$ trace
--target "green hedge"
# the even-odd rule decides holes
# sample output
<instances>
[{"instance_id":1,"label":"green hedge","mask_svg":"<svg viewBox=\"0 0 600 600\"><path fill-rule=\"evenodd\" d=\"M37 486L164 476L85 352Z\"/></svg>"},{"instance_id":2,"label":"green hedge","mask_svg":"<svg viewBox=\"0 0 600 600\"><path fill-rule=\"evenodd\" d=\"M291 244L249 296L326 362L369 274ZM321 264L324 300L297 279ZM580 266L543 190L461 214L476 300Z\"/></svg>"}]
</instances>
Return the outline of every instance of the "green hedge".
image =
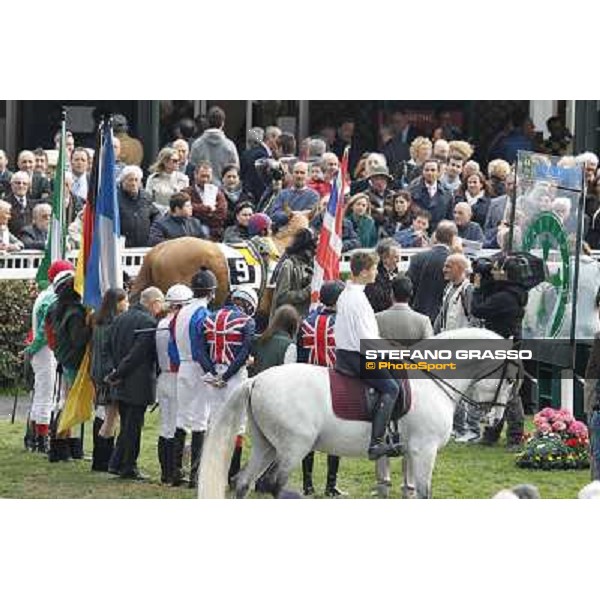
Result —
<instances>
[{"instance_id":1,"label":"green hedge","mask_svg":"<svg viewBox=\"0 0 600 600\"><path fill-rule=\"evenodd\" d=\"M22 368L22 361L18 359L18 354L24 347L25 339L30 328L31 318L31 312L36 295L35 282L16 280L0 280L0 386L10 385L16 378L21 378Z\"/></svg>"}]
</instances>

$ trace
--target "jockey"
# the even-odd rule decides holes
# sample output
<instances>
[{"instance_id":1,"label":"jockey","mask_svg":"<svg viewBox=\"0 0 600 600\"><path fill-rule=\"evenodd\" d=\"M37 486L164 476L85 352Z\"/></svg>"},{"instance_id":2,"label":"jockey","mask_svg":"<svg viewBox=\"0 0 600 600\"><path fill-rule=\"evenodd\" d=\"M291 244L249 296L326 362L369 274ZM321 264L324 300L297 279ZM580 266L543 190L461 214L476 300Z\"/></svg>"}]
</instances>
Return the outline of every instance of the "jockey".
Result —
<instances>
[{"instance_id":1,"label":"jockey","mask_svg":"<svg viewBox=\"0 0 600 600\"><path fill-rule=\"evenodd\" d=\"M31 449L43 453L48 453L48 437L56 374L56 362L53 352L48 345L46 334L45 319L49 309L56 301L56 295L51 284L37 296L32 311L32 341L25 349L25 354L29 358L34 374L34 390L30 416L30 424L35 437ZM53 283L58 274L64 271L73 273L74 267L69 261L57 260L52 263L48 270L48 280Z\"/></svg>"},{"instance_id":2,"label":"jockey","mask_svg":"<svg viewBox=\"0 0 600 600\"><path fill-rule=\"evenodd\" d=\"M322 305L311 312L302 322L298 336L298 362L302 362L331 368L335 367L335 347L334 326L336 318L336 303L344 288L344 283L340 281L330 281L322 284L319 298ZM337 488L337 474L339 467L339 456L327 455L327 480L325 492L325 496L332 497L338 497L345 494ZM304 496L314 495L314 490L312 478L314 459L314 451L311 451L304 459L302 463Z\"/></svg>"},{"instance_id":3,"label":"jockey","mask_svg":"<svg viewBox=\"0 0 600 600\"><path fill-rule=\"evenodd\" d=\"M371 439L368 451L369 460L376 460L382 456L397 456L397 448L385 442L386 429L391 417L400 389L398 382L389 375L379 379L361 377L361 363L360 344L361 340L380 339L377 323L374 312L364 292L365 285L374 282L377 275L378 255L367 251L357 251L352 257L350 263L351 279L339 297L337 305L337 315L334 331L336 343L336 369L342 373L361 378L365 383L374 388L378 397L374 407Z\"/></svg>"},{"instance_id":4,"label":"jockey","mask_svg":"<svg viewBox=\"0 0 600 600\"><path fill-rule=\"evenodd\" d=\"M232 293L229 301L219 310L207 317L204 322L202 342L200 348L200 362L207 376L204 380L212 385L210 408L210 419L212 422L227 399L247 377L246 361L249 357L255 330L255 323L253 317L258 305L258 298L255 290L249 287L240 287ZM229 474L229 481L239 472L242 450L241 437L238 436Z\"/></svg>"},{"instance_id":5,"label":"jockey","mask_svg":"<svg viewBox=\"0 0 600 600\"><path fill-rule=\"evenodd\" d=\"M275 245L272 238L272 223L270 217L264 213L256 213L249 219L248 228L249 238L267 262L277 262L281 256L279 251Z\"/></svg>"},{"instance_id":6,"label":"jockey","mask_svg":"<svg viewBox=\"0 0 600 600\"><path fill-rule=\"evenodd\" d=\"M204 320L209 313L208 304L214 297L217 286L217 279L212 271L202 268L192 277L191 286L194 298L179 311L175 324L171 330L168 353L173 369L177 369L177 409L175 439L173 451L173 486L179 486L182 482L182 464L186 433L186 427L192 430L191 465L189 487L194 488L197 483L197 477L205 431L208 424L209 409L206 385L203 380L205 374L199 363L201 334Z\"/></svg>"},{"instance_id":7,"label":"jockey","mask_svg":"<svg viewBox=\"0 0 600 600\"><path fill-rule=\"evenodd\" d=\"M177 412L177 368L171 363L168 350L171 332L174 332L177 316L181 308L191 302L193 298L193 292L187 285L177 284L170 287L166 293L165 300L170 309L168 314L158 322L155 341L160 373L157 380L156 399L160 407L160 436L158 440L158 456L161 469L161 483L172 483L174 462L173 454Z\"/></svg>"}]
</instances>

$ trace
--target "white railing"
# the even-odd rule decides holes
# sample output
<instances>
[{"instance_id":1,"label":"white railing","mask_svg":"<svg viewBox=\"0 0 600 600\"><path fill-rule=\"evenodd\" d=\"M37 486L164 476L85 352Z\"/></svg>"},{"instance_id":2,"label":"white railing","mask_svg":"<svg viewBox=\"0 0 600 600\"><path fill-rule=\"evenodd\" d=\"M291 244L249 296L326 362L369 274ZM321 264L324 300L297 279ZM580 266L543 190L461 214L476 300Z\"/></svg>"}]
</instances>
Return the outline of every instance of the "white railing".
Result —
<instances>
[{"instance_id":1,"label":"white railing","mask_svg":"<svg viewBox=\"0 0 600 600\"><path fill-rule=\"evenodd\" d=\"M43 257L43 252L35 250L27 250L25 251L8 254L0 254L0 280L16 279L30 280L35 279L38 268ZM145 257L150 248L125 248L121 250L123 270L132 277L135 277L138 273ZM67 253L67 259L76 264L78 255L78 251L72 251Z\"/></svg>"},{"instance_id":2,"label":"white railing","mask_svg":"<svg viewBox=\"0 0 600 600\"><path fill-rule=\"evenodd\" d=\"M35 279L36 273L43 256L41 251L31 250L8 254L0 254L0 280L15 280L19 279L28 280ZM137 276L146 254L151 248L125 248L121 250L123 270L131 277ZM400 271L404 271L408 269L410 258L425 249L401 249ZM341 276L349 274L349 264L352 251L343 255L340 264ZM477 256L489 256L498 252L498 250L479 250ZM75 264L78 255L77 251L67 253L67 258ZM600 250L592 252L592 257L600 263Z\"/></svg>"}]
</instances>

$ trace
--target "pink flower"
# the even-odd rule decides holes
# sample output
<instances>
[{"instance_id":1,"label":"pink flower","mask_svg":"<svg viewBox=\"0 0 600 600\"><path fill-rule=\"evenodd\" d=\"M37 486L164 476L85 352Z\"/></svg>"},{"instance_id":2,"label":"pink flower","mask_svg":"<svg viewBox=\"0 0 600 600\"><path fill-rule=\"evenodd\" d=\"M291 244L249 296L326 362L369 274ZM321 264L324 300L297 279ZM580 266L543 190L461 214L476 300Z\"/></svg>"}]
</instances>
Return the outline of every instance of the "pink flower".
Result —
<instances>
[{"instance_id":1,"label":"pink flower","mask_svg":"<svg viewBox=\"0 0 600 600\"><path fill-rule=\"evenodd\" d=\"M567 429L567 425L562 421L558 420L553 423L551 429L552 427L552 431L557 432L564 431Z\"/></svg>"},{"instance_id":2,"label":"pink flower","mask_svg":"<svg viewBox=\"0 0 600 600\"><path fill-rule=\"evenodd\" d=\"M542 423L538 428L539 432L543 434L550 433L552 430L551 425L546 422L547 423Z\"/></svg>"},{"instance_id":3,"label":"pink flower","mask_svg":"<svg viewBox=\"0 0 600 600\"><path fill-rule=\"evenodd\" d=\"M569 425L568 430L569 434L579 437L583 437L588 438L588 432L587 428L585 424L579 421L574 421Z\"/></svg>"},{"instance_id":4,"label":"pink flower","mask_svg":"<svg viewBox=\"0 0 600 600\"><path fill-rule=\"evenodd\" d=\"M559 420L564 422L567 424L569 424L574 421L574 419L570 411L569 411L565 409L560 409L562 410L556 411L555 418L555 420Z\"/></svg>"},{"instance_id":5,"label":"pink flower","mask_svg":"<svg viewBox=\"0 0 600 600\"><path fill-rule=\"evenodd\" d=\"M545 419L552 419L554 416L556 411L550 407L546 407L535 415L537 417L541 417Z\"/></svg>"}]
</instances>

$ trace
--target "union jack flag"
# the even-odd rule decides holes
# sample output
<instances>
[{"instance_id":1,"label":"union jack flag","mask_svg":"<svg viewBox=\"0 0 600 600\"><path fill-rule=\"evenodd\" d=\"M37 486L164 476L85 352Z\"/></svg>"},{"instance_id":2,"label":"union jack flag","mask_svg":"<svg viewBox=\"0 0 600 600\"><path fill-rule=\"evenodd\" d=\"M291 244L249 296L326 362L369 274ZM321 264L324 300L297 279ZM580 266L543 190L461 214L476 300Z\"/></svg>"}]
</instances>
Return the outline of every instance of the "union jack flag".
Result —
<instances>
[{"instance_id":1,"label":"union jack flag","mask_svg":"<svg viewBox=\"0 0 600 600\"><path fill-rule=\"evenodd\" d=\"M308 351L308 363L316 365L325 366L330 368L335 365L335 349L334 324L335 320L332 315L322 314L316 314L316 319L311 315L303 321L301 328L301 346Z\"/></svg>"},{"instance_id":2,"label":"union jack flag","mask_svg":"<svg viewBox=\"0 0 600 600\"><path fill-rule=\"evenodd\" d=\"M222 309L213 315L207 316L204 322L204 336L209 347L210 359L215 364L224 364L229 365L234 361L237 354L243 343L243 329L250 318L246 315L242 315L238 312L227 309Z\"/></svg>"},{"instance_id":3,"label":"union jack flag","mask_svg":"<svg viewBox=\"0 0 600 600\"><path fill-rule=\"evenodd\" d=\"M344 203L344 195L348 186L348 157L349 147L346 147L338 172L332 184L332 189L323 218L323 221L319 236L314 262L313 278L311 284L311 308L315 308L318 304L320 290L324 281L339 279L339 267L342 251L342 234Z\"/></svg>"}]
</instances>

